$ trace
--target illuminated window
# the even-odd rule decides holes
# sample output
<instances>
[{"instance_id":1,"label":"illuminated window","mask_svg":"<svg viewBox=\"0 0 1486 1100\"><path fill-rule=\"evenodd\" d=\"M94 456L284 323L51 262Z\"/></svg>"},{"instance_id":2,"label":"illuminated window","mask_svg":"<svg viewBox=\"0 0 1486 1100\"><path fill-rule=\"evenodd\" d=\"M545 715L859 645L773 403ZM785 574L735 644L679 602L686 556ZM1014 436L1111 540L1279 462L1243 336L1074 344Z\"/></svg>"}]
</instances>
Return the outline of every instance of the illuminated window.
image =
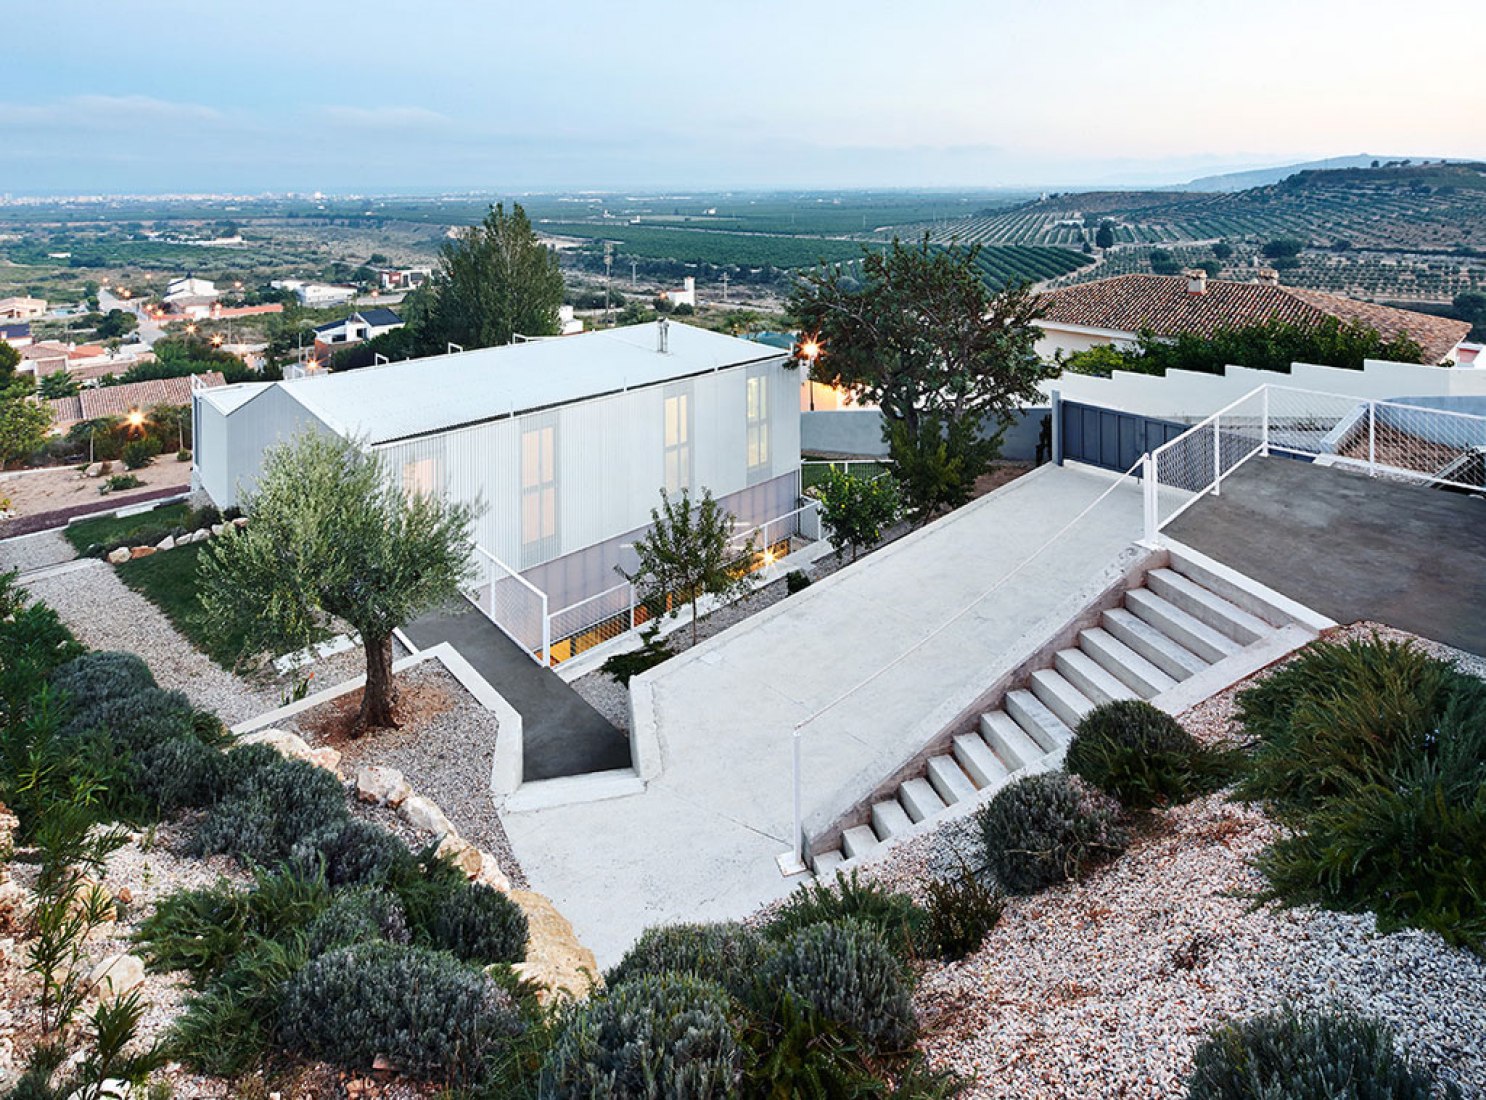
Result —
<instances>
[{"instance_id":1,"label":"illuminated window","mask_svg":"<svg viewBox=\"0 0 1486 1100\"><path fill-rule=\"evenodd\" d=\"M432 495L436 491L435 476L435 460L430 457L410 461L405 464L403 470L403 489L409 495Z\"/></svg>"},{"instance_id":2,"label":"illuminated window","mask_svg":"<svg viewBox=\"0 0 1486 1100\"><path fill-rule=\"evenodd\" d=\"M770 464L769 443L768 390L768 376L762 374L748 378L746 384L747 426L747 464L750 475L764 470Z\"/></svg>"},{"instance_id":3,"label":"illuminated window","mask_svg":"<svg viewBox=\"0 0 1486 1100\"><path fill-rule=\"evenodd\" d=\"M674 494L690 487L691 455L691 411L689 394L683 392L666 397L664 403L664 484L667 492Z\"/></svg>"},{"instance_id":4,"label":"illuminated window","mask_svg":"<svg viewBox=\"0 0 1486 1100\"><path fill-rule=\"evenodd\" d=\"M557 521L556 512L555 425L548 424L523 430L521 437L521 512L522 554L524 562L540 560L556 552Z\"/></svg>"}]
</instances>

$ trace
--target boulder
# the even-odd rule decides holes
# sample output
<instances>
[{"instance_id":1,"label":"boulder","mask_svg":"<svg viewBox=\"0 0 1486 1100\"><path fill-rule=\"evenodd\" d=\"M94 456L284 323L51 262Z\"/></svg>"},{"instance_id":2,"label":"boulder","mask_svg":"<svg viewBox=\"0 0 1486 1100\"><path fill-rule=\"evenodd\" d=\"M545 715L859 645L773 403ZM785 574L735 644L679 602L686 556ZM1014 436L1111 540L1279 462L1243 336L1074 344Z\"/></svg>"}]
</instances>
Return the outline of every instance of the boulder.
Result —
<instances>
[{"instance_id":1,"label":"boulder","mask_svg":"<svg viewBox=\"0 0 1486 1100\"><path fill-rule=\"evenodd\" d=\"M456 834L452 833L444 836L435 854L455 865L470 881L476 879L482 869L483 859L481 852Z\"/></svg>"},{"instance_id":2,"label":"boulder","mask_svg":"<svg viewBox=\"0 0 1486 1100\"><path fill-rule=\"evenodd\" d=\"M192 534L192 542L203 542L211 538L211 532L209 528L200 528Z\"/></svg>"},{"instance_id":3,"label":"boulder","mask_svg":"<svg viewBox=\"0 0 1486 1100\"><path fill-rule=\"evenodd\" d=\"M248 525L248 518L244 516L240 516L233 519L231 522L234 527L242 528Z\"/></svg>"},{"instance_id":4,"label":"boulder","mask_svg":"<svg viewBox=\"0 0 1486 1100\"><path fill-rule=\"evenodd\" d=\"M400 771L389 767L375 765L361 768L356 775L357 795L363 801L385 805L395 808L403 804L412 793L412 789Z\"/></svg>"},{"instance_id":5,"label":"boulder","mask_svg":"<svg viewBox=\"0 0 1486 1100\"><path fill-rule=\"evenodd\" d=\"M84 472L84 476L91 478L97 478L103 475L105 463L95 462L87 466Z\"/></svg>"},{"instance_id":6,"label":"boulder","mask_svg":"<svg viewBox=\"0 0 1486 1100\"><path fill-rule=\"evenodd\" d=\"M400 808L400 813L409 824L421 831L442 837L457 836L457 832L439 807L428 798L418 795L412 795L403 802Z\"/></svg>"},{"instance_id":7,"label":"boulder","mask_svg":"<svg viewBox=\"0 0 1486 1100\"><path fill-rule=\"evenodd\" d=\"M210 525L210 534L213 536L220 536L225 529L226 524L219 523Z\"/></svg>"},{"instance_id":8,"label":"boulder","mask_svg":"<svg viewBox=\"0 0 1486 1100\"><path fill-rule=\"evenodd\" d=\"M175 538L171 536L168 536L155 545L155 549L159 551L166 551L174 549L177 544Z\"/></svg>"},{"instance_id":9,"label":"boulder","mask_svg":"<svg viewBox=\"0 0 1486 1100\"><path fill-rule=\"evenodd\" d=\"M286 757L303 760L329 771L339 777L340 752L330 747L312 748L299 736L290 732L274 728L269 728L245 735L238 740L237 745L265 744Z\"/></svg>"},{"instance_id":10,"label":"boulder","mask_svg":"<svg viewBox=\"0 0 1486 1100\"><path fill-rule=\"evenodd\" d=\"M157 552L155 547L149 546L136 546L129 549L130 558L135 559L146 557L152 555Z\"/></svg>"},{"instance_id":11,"label":"boulder","mask_svg":"<svg viewBox=\"0 0 1486 1100\"><path fill-rule=\"evenodd\" d=\"M479 871L475 876L474 880L489 886L503 893L510 894L512 888L509 878L500 867L495 858L491 853L480 851L481 863Z\"/></svg>"},{"instance_id":12,"label":"boulder","mask_svg":"<svg viewBox=\"0 0 1486 1100\"><path fill-rule=\"evenodd\" d=\"M107 556L107 562L114 564L120 564L131 559L131 553L129 548L125 547L120 547L110 552Z\"/></svg>"},{"instance_id":13,"label":"boulder","mask_svg":"<svg viewBox=\"0 0 1486 1100\"><path fill-rule=\"evenodd\" d=\"M142 984L145 977L143 962L139 957L126 953L107 957L96 965L88 976L87 985L101 997L119 998L127 994Z\"/></svg>"},{"instance_id":14,"label":"boulder","mask_svg":"<svg viewBox=\"0 0 1486 1100\"><path fill-rule=\"evenodd\" d=\"M527 916L529 933L526 960L511 967L520 977L536 982L544 988L537 998L545 1004L560 993L579 998L585 997L602 981L594 954L579 942L569 922L544 895L525 890L514 890L510 895Z\"/></svg>"}]
</instances>

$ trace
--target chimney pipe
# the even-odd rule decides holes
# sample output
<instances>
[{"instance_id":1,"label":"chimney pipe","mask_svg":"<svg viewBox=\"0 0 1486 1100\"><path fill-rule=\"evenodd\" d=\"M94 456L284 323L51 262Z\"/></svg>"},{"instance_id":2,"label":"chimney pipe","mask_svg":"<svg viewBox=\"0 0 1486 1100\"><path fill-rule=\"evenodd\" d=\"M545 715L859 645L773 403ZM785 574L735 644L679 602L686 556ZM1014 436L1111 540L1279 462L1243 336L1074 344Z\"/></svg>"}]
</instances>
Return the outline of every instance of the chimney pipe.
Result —
<instances>
[{"instance_id":1,"label":"chimney pipe","mask_svg":"<svg viewBox=\"0 0 1486 1100\"><path fill-rule=\"evenodd\" d=\"M1265 267L1258 270L1256 274L1256 282L1265 285L1279 285L1279 274L1277 270Z\"/></svg>"},{"instance_id":2,"label":"chimney pipe","mask_svg":"<svg viewBox=\"0 0 1486 1100\"><path fill-rule=\"evenodd\" d=\"M1202 269L1190 269L1183 272L1187 279L1187 289L1189 294L1202 295L1206 293L1207 285L1207 272Z\"/></svg>"},{"instance_id":3,"label":"chimney pipe","mask_svg":"<svg viewBox=\"0 0 1486 1100\"><path fill-rule=\"evenodd\" d=\"M669 322L666 318L662 317L657 320L657 352L664 354L668 353L668 326Z\"/></svg>"}]
</instances>

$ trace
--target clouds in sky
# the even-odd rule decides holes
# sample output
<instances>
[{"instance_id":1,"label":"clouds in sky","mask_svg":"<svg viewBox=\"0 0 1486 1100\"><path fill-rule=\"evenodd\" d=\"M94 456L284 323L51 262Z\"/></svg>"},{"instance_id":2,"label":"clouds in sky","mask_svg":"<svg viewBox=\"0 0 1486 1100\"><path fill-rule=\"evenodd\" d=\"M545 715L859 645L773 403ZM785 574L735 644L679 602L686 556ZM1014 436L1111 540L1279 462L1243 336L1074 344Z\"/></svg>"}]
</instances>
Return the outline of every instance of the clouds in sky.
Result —
<instances>
[{"instance_id":1,"label":"clouds in sky","mask_svg":"<svg viewBox=\"0 0 1486 1100\"><path fill-rule=\"evenodd\" d=\"M199 5L194 9L156 0L12 0L9 25L22 30L0 85L0 139L7 151L0 191L340 190L581 187L1004 186L1173 181L1221 168L1345 153L1486 157L1486 99L1478 72L1452 70L1450 44L1486 39L1486 4L1422 0L1405 9L1368 0L1255 0L1218 6L1201 0L1045 0L1037 5L981 0L800 0L721 5L583 0L548 6L444 0Z\"/></svg>"}]
</instances>

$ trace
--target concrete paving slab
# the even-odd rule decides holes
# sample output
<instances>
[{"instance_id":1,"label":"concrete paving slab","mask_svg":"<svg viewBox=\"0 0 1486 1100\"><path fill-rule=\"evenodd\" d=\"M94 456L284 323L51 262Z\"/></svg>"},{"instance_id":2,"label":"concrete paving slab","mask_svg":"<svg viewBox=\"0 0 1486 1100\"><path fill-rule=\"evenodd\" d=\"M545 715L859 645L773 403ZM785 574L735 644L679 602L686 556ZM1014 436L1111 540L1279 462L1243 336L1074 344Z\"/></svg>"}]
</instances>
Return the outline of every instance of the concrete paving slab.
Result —
<instances>
[{"instance_id":1,"label":"concrete paving slab","mask_svg":"<svg viewBox=\"0 0 1486 1100\"><path fill-rule=\"evenodd\" d=\"M660 921L738 918L793 887L779 872L774 858L791 845L791 733L797 723L836 699L841 701L807 728L802 750L806 816L827 821L943 729L968 699L983 691L1030 637L1043 638L1070 618L1069 599L1114 572L1141 531L1139 485L1126 481L1061 539L992 595L975 602L1112 485L1110 476L1084 469L1045 467L852 565L649 672L661 765L642 795L577 806L502 815L517 856L534 886L552 898L605 966L614 963L643 928Z\"/></svg>"}]
</instances>

